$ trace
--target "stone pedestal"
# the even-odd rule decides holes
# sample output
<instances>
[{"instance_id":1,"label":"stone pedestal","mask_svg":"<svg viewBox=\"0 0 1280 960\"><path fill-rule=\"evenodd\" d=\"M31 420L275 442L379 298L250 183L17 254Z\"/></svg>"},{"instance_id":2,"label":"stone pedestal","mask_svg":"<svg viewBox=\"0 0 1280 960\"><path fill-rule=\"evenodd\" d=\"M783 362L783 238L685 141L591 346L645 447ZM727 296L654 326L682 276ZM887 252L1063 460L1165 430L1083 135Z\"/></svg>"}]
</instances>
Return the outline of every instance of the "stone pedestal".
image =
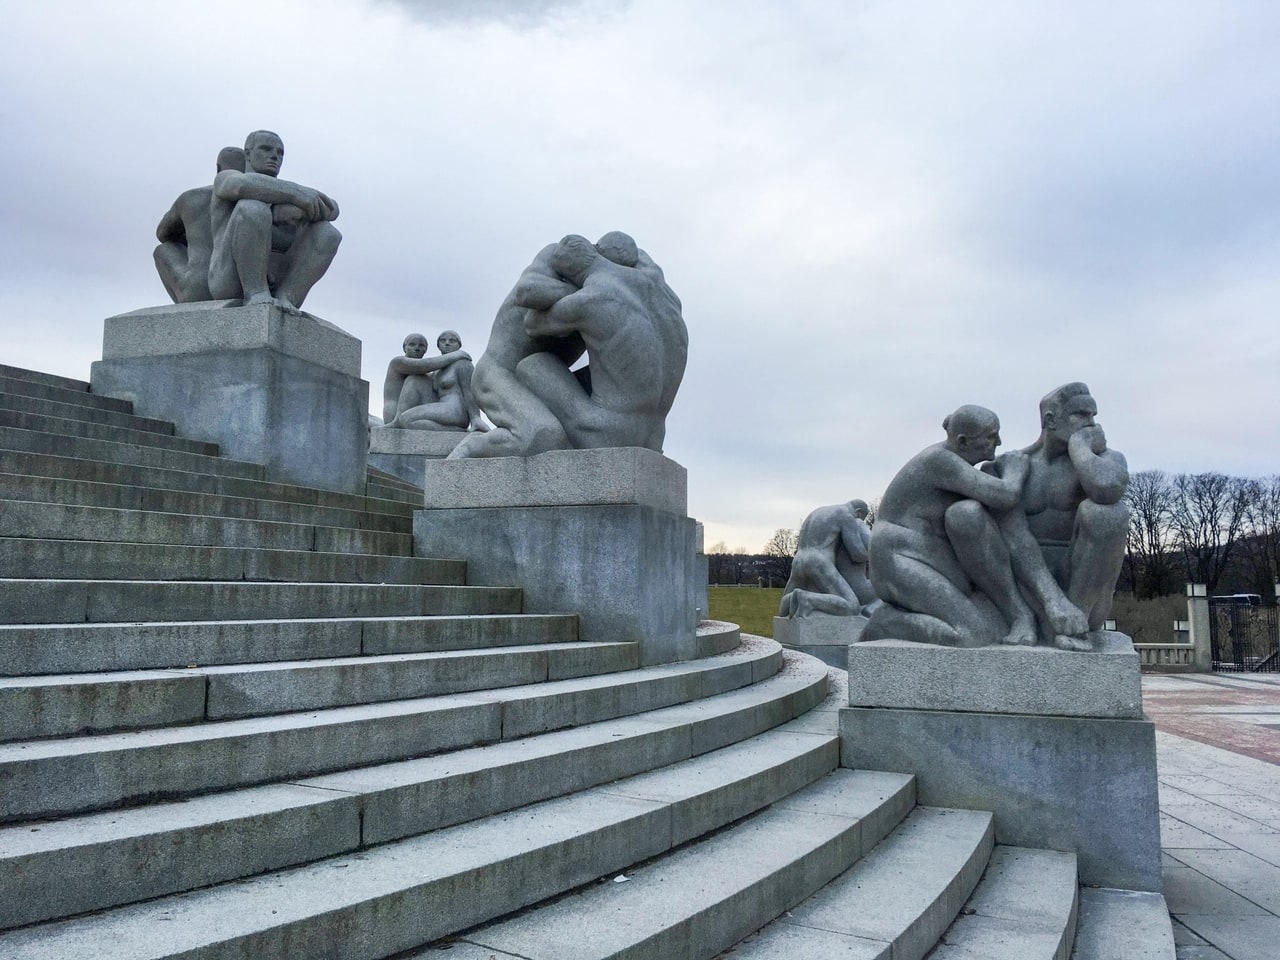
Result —
<instances>
[{"instance_id":1,"label":"stone pedestal","mask_svg":"<svg viewBox=\"0 0 1280 960\"><path fill-rule=\"evenodd\" d=\"M466 560L468 584L521 586L525 613L574 612L580 614L583 640L639 641L643 664L689 659L695 655L695 629L705 568L696 562L696 523L687 516L687 475L683 467L655 452L639 448L555 451L533 457L425 461L425 509L414 514L415 555Z\"/></svg>"},{"instance_id":2,"label":"stone pedestal","mask_svg":"<svg viewBox=\"0 0 1280 960\"><path fill-rule=\"evenodd\" d=\"M773 639L787 647L814 656L839 669L846 669L850 645L858 641L869 619L861 615L838 616L822 613L813 613L806 617L794 618L773 617Z\"/></svg>"},{"instance_id":3,"label":"stone pedestal","mask_svg":"<svg viewBox=\"0 0 1280 960\"><path fill-rule=\"evenodd\" d=\"M332 490L362 494L366 477L368 383L360 379L361 342L330 323L307 314L295 315L270 305L228 306L239 301L215 301L149 308L109 318L104 323L103 359L91 365L92 392L129 400L140 415L173 421L180 435L218 443L225 457L264 465L269 478Z\"/></svg>"},{"instance_id":4,"label":"stone pedestal","mask_svg":"<svg viewBox=\"0 0 1280 960\"><path fill-rule=\"evenodd\" d=\"M915 774L920 804L987 810L995 815L996 842L1075 852L1082 884L1146 891L1161 890L1159 827L1154 728L1142 715L1139 662L1126 636L1110 633L1101 652L1087 653L1016 647L957 649L889 640L857 644L849 650L850 707L841 710L841 765Z\"/></svg>"},{"instance_id":5,"label":"stone pedestal","mask_svg":"<svg viewBox=\"0 0 1280 960\"><path fill-rule=\"evenodd\" d=\"M432 431L379 427L370 427L368 464L419 486L424 486L425 461L446 458L468 433L464 430L448 430Z\"/></svg>"}]
</instances>

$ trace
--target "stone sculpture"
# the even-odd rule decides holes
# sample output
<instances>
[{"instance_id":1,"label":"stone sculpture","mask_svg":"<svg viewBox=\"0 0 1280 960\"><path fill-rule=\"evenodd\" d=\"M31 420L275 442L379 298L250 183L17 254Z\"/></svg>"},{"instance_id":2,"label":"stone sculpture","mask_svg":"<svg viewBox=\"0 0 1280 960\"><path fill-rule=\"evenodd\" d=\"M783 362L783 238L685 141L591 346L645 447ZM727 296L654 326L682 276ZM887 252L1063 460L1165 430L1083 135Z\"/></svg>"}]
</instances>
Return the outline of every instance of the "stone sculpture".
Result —
<instances>
[{"instance_id":1,"label":"stone sculpture","mask_svg":"<svg viewBox=\"0 0 1280 960\"><path fill-rule=\"evenodd\" d=\"M789 578L780 603L779 616L786 618L804 618L816 612L839 616L869 615L880 605L866 572L872 530L867 524L868 504L856 498L846 503L820 507L811 512L802 524Z\"/></svg>"},{"instance_id":2,"label":"stone sculpture","mask_svg":"<svg viewBox=\"0 0 1280 960\"><path fill-rule=\"evenodd\" d=\"M320 191L278 178L284 152L283 141L273 132L260 130L249 134L245 144L246 170L223 169L215 178L210 210L213 244L209 273L209 290L216 299L243 299L246 304L269 303L297 313L309 291L325 272L336 254L342 235L332 223L339 215L337 203Z\"/></svg>"},{"instance_id":3,"label":"stone sculpture","mask_svg":"<svg viewBox=\"0 0 1280 960\"><path fill-rule=\"evenodd\" d=\"M655 262L624 233L612 231L595 244L573 234L541 250L499 308L486 350L476 365L472 383L478 404L496 426L490 433L466 437L450 457L528 456L555 449L637 446L661 452L666 419L683 375L687 356L687 334L680 303ZM571 369L585 352L587 366Z\"/></svg>"},{"instance_id":4,"label":"stone sculpture","mask_svg":"<svg viewBox=\"0 0 1280 960\"><path fill-rule=\"evenodd\" d=\"M208 185L187 190L178 197L159 223L156 233L159 244L155 249L153 256L161 281L174 303L206 302L212 298L208 279L214 239L209 215L214 186ZM245 155L242 148L227 146L220 151L216 160L216 174L226 170L244 171Z\"/></svg>"},{"instance_id":5,"label":"stone sculpture","mask_svg":"<svg viewBox=\"0 0 1280 960\"><path fill-rule=\"evenodd\" d=\"M463 350L459 333L446 329L436 340L442 356L426 359L427 339L419 333L410 334L403 343L404 356L395 358L389 363L384 385L384 423L386 427L432 431L472 429L483 432L489 429L475 403L471 388L474 367L469 355Z\"/></svg>"},{"instance_id":6,"label":"stone sculpture","mask_svg":"<svg viewBox=\"0 0 1280 960\"><path fill-rule=\"evenodd\" d=\"M1122 501L1128 478L1124 456L1108 448L1101 427L1095 422L1096 405L1084 383L1070 383L1054 390L1040 402L1041 436L1030 448L992 459L1000 442L998 417L985 407L963 406L944 421L948 440L925 449L900 470L884 495L870 549L870 578L884 605L874 613L862 639L900 639L956 646L1051 644L1063 650L1091 650L1094 645L1088 634L1103 627L1122 560L1129 510Z\"/></svg>"}]
</instances>

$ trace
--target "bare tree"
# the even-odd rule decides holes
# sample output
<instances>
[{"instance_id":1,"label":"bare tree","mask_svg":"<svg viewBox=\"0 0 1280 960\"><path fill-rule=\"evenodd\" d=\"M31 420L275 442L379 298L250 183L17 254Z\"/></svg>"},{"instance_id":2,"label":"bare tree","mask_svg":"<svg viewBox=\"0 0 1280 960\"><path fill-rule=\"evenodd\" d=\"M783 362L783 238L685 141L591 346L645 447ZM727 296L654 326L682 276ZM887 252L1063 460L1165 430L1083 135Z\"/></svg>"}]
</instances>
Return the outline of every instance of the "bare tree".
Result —
<instances>
[{"instance_id":1,"label":"bare tree","mask_svg":"<svg viewBox=\"0 0 1280 960\"><path fill-rule=\"evenodd\" d=\"M1125 562L1135 596L1142 598L1153 598L1176 592L1179 588L1172 549L1172 521L1177 494L1168 477L1161 471L1151 470L1132 474L1125 496L1132 513L1127 541Z\"/></svg>"},{"instance_id":2,"label":"bare tree","mask_svg":"<svg viewBox=\"0 0 1280 960\"><path fill-rule=\"evenodd\" d=\"M1233 559L1245 526L1246 509L1249 502L1249 481L1211 472L1198 474L1177 474L1173 480L1176 496L1171 519L1174 542L1181 555L1185 574L1189 581L1206 584L1211 593L1217 589L1219 581Z\"/></svg>"},{"instance_id":3,"label":"bare tree","mask_svg":"<svg viewBox=\"0 0 1280 960\"><path fill-rule=\"evenodd\" d=\"M763 551L765 555L779 557L794 557L798 544L798 532L794 529L778 528L765 546Z\"/></svg>"},{"instance_id":4,"label":"bare tree","mask_svg":"<svg viewBox=\"0 0 1280 960\"><path fill-rule=\"evenodd\" d=\"M1280 581L1280 475L1274 475L1250 482L1249 501L1246 507L1246 528L1241 547L1243 564L1248 581L1253 591L1265 598L1274 597L1273 583Z\"/></svg>"}]
</instances>

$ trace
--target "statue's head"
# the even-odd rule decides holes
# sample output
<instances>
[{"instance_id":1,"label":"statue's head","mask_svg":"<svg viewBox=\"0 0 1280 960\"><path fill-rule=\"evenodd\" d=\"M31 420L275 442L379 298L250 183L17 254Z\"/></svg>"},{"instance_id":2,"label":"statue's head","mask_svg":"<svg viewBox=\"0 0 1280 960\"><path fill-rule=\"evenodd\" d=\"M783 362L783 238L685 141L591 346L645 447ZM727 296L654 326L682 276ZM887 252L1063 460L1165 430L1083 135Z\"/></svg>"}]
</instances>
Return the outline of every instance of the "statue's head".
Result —
<instances>
[{"instance_id":1,"label":"statue's head","mask_svg":"<svg viewBox=\"0 0 1280 960\"><path fill-rule=\"evenodd\" d=\"M221 172L225 170L234 170L244 172L246 161L246 154L243 148L232 146L226 146L219 151L216 161L216 171Z\"/></svg>"},{"instance_id":2,"label":"statue's head","mask_svg":"<svg viewBox=\"0 0 1280 960\"><path fill-rule=\"evenodd\" d=\"M405 338L403 345L403 349L405 356L413 359L420 359L425 356L428 350L428 342L426 337L419 333L412 333Z\"/></svg>"},{"instance_id":3,"label":"statue's head","mask_svg":"<svg viewBox=\"0 0 1280 960\"><path fill-rule=\"evenodd\" d=\"M638 249L633 237L621 231L611 231L600 238L595 245L597 251L607 259L618 265L629 267L634 267L638 261Z\"/></svg>"},{"instance_id":4,"label":"statue's head","mask_svg":"<svg viewBox=\"0 0 1280 960\"><path fill-rule=\"evenodd\" d=\"M1001 443L998 417L994 412L982 406L966 404L959 407L943 421L943 427L947 434L949 447L969 463L976 464L993 459L996 449Z\"/></svg>"},{"instance_id":5,"label":"statue's head","mask_svg":"<svg viewBox=\"0 0 1280 960\"><path fill-rule=\"evenodd\" d=\"M551 265L557 274L571 282L581 285L593 263L598 259L599 255L594 245L584 237L577 235L568 235L561 240L552 256Z\"/></svg>"},{"instance_id":6,"label":"statue's head","mask_svg":"<svg viewBox=\"0 0 1280 960\"><path fill-rule=\"evenodd\" d=\"M865 520L869 513L869 506L864 500L858 499L849 500L849 505L857 519L861 520Z\"/></svg>"},{"instance_id":7,"label":"statue's head","mask_svg":"<svg viewBox=\"0 0 1280 960\"><path fill-rule=\"evenodd\" d=\"M247 170L275 177L283 164L284 146L280 137L273 132L265 130L257 130L247 136L244 149L246 156Z\"/></svg>"},{"instance_id":8,"label":"statue's head","mask_svg":"<svg viewBox=\"0 0 1280 960\"><path fill-rule=\"evenodd\" d=\"M1065 443L1072 435L1084 427L1093 426L1097 412L1097 405L1086 384L1079 382L1072 382L1059 387L1049 393L1040 401L1039 408L1043 436L1055 438Z\"/></svg>"},{"instance_id":9,"label":"statue's head","mask_svg":"<svg viewBox=\"0 0 1280 960\"><path fill-rule=\"evenodd\" d=\"M437 337L437 347L442 355L457 351L462 348L462 343L460 335L456 331L450 330L445 330Z\"/></svg>"}]
</instances>

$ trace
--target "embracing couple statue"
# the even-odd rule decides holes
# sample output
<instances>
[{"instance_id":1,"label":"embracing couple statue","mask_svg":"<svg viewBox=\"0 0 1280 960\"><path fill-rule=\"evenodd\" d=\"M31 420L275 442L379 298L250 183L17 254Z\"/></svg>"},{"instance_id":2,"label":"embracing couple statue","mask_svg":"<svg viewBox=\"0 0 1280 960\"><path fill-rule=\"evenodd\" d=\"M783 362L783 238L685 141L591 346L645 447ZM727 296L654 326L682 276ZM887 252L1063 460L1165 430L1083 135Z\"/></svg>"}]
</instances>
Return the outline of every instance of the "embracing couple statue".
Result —
<instances>
[{"instance_id":1,"label":"embracing couple statue","mask_svg":"<svg viewBox=\"0 0 1280 960\"><path fill-rule=\"evenodd\" d=\"M870 579L883 605L873 613L862 640L897 639L967 647L1001 643L1023 645L1045 644L1068 650L1094 650L1090 634L1103 628L1123 558L1130 511L1123 500L1129 477L1124 456L1108 448L1088 386L1075 381L1053 390L1040 401L1041 435L1029 448L995 457L1000 440L998 417L986 407L963 405L942 422L948 438L915 455L895 476L881 501L870 545Z\"/></svg>"}]
</instances>

